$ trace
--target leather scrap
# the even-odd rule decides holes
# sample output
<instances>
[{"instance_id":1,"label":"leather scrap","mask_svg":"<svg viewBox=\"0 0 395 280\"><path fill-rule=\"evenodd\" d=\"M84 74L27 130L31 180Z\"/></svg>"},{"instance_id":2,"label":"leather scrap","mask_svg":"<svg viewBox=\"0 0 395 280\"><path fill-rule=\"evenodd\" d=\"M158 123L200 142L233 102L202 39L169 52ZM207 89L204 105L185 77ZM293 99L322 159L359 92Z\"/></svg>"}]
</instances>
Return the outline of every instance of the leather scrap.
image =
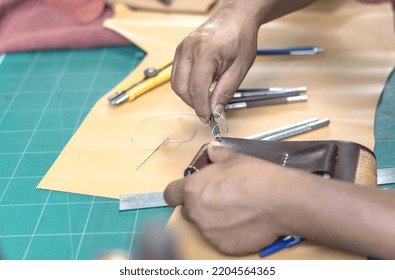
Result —
<instances>
[{"instance_id":1,"label":"leather scrap","mask_svg":"<svg viewBox=\"0 0 395 280\"><path fill-rule=\"evenodd\" d=\"M45 0L48 4L54 7L68 15L71 16L74 21L78 23L83 24L91 22L99 18L103 13L105 9L105 0Z\"/></svg>"},{"instance_id":2,"label":"leather scrap","mask_svg":"<svg viewBox=\"0 0 395 280\"><path fill-rule=\"evenodd\" d=\"M9 0L0 2L0 53L40 50L57 49L76 49L109 46L130 45L131 43L117 33L103 27L103 22L108 18L112 16L113 12L111 8L107 7L103 9L103 0L86 1L84 5L75 5L75 0L71 1L75 6L60 6L57 8L48 4L45 0ZM77 22L73 17L77 17ZM58 1L52 0L53 3Z\"/></svg>"}]
</instances>

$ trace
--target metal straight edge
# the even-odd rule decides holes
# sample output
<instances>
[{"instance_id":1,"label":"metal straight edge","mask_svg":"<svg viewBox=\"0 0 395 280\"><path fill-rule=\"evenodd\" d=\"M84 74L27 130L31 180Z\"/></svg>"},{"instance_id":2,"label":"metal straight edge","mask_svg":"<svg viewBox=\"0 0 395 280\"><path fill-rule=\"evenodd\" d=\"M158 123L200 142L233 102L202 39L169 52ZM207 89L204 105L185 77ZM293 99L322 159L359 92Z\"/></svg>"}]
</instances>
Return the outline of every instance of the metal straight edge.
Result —
<instances>
[{"instance_id":1,"label":"metal straight edge","mask_svg":"<svg viewBox=\"0 0 395 280\"><path fill-rule=\"evenodd\" d=\"M130 194L122 195L120 196L119 209L120 211L140 209L162 207L169 206L164 199L163 194L163 192L146 192L148 193L134 194Z\"/></svg>"},{"instance_id":2,"label":"metal straight edge","mask_svg":"<svg viewBox=\"0 0 395 280\"><path fill-rule=\"evenodd\" d=\"M395 183L395 168L385 168L381 169L378 169L377 172L377 184L380 185L390 184Z\"/></svg>"}]
</instances>

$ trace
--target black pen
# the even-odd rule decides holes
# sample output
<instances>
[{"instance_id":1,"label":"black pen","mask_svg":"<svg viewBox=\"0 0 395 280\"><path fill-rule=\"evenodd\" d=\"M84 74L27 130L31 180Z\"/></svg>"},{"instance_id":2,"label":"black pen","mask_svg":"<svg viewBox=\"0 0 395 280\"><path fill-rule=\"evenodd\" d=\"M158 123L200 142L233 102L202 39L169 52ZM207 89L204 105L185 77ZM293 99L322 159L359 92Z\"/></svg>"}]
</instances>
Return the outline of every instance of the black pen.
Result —
<instances>
[{"instance_id":1,"label":"black pen","mask_svg":"<svg viewBox=\"0 0 395 280\"><path fill-rule=\"evenodd\" d=\"M238 91L233 95L237 97L232 97L230 101L228 103L246 102L251 101L276 98L283 97L297 96L301 93L307 92L305 91L307 90L304 86L303 88L287 89L288 90L276 91L254 90L246 90Z\"/></svg>"},{"instance_id":2,"label":"black pen","mask_svg":"<svg viewBox=\"0 0 395 280\"><path fill-rule=\"evenodd\" d=\"M308 100L308 96L293 96L289 97L283 97L267 99L258 100L242 102L230 103L225 106L225 109L228 110L240 109L256 107L283 104L302 102L304 102Z\"/></svg>"},{"instance_id":3,"label":"black pen","mask_svg":"<svg viewBox=\"0 0 395 280\"><path fill-rule=\"evenodd\" d=\"M284 94L297 93L297 94L306 92L308 88L304 87L287 88L275 87L272 87L268 88L246 89L240 89L235 92L232 97L232 99L242 98L246 97L267 96L274 96Z\"/></svg>"}]
</instances>

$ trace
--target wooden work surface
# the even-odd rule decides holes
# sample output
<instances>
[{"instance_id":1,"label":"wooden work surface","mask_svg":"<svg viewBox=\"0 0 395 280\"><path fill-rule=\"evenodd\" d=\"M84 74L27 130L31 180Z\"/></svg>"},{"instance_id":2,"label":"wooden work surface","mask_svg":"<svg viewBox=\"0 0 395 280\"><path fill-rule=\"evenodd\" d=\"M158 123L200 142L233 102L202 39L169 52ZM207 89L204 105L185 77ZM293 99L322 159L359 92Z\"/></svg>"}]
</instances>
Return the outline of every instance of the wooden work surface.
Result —
<instances>
[{"instance_id":1,"label":"wooden work surface","mask_svg":"<svg viewBox=\"0 0 395 280\"><path fill-rule=\"evenodd\" d=\"M354 141L374 149L373 126L375 108L387 76L393 66L395 55L393 37L387 35L392 33L392 16L388 6L364 6L349 0L341 3L333 2L329 8L321 3L262 27L259 38L259 47L274 47L304 45L318 45L326 48L326 52L320 56L300 57L259 57L243 83L244 87L291 86L307 86L310 100L306 103L258 108L228 112L226 116L229 126L229 136L242 137L312 117L330 117L331 123L329 127L293 138L298 140L329 139ZM204 125L198 125L198 132L194 140L175 147L166 147L138 171L134 169L149 152L130 142L130 133L136 124L154 115L176 112L193 113L171 90L168 83L133 101L116 108L110 108L105 97L99 100L40 184L40 188L116 198L121 194L163 190L170 181L179 178L200 145L211 140L210 130ZM203 16L159 15L132 12L118 5L116 18L106 24L135 43L148 53L141 65L127 79L139 74L145 68L154 66L173 55L175 47L184 36L204 20ZM227 258L214 251L201 240L198 235L188 235L190 227L180 217L177 210L172 218L171 226L181 233L187 228L181 242L186 258ZM356 256L338 252L313 245L312 250L305 250L308 244L302 244L292 254L274 255L273 258L358 258ZM192 245L201 244L197 253ZM120 88L122 84L112 90L109 94ZM157 131L166 129L158 125Z\"/></svg>"}]
</instances>

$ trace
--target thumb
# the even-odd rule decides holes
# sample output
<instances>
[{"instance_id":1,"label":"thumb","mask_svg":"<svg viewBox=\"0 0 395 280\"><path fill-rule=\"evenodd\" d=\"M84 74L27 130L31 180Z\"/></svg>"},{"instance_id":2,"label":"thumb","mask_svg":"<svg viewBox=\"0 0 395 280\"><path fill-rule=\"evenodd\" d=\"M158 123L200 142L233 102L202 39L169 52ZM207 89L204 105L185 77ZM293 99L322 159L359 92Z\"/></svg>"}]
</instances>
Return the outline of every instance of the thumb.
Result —
<instances>
[{"instance_id":1,"label":"thumb","mask_svg":"<svg viewBox=\"0 0 395 280\"><path fill-rule=\"evenodd\" d=\"M184 186L183 184L187 178L183 178L172 182L167 186L163 193L165 201L171 206L175 206L180 205L184 203Z\"/></svg>"},{"instance_id":2,"label":"thumb","mask_svg":"<svg viewBox=\"0 0 395 280\"><path fill-rule=\"evenodd\" d=\"M207 152L210 159L213 163L218 163L227 161L234 157L237 154L229 148L226 147L222 145L217 141L213 141L209 144Z\"/></svg>"}]
</instances>

